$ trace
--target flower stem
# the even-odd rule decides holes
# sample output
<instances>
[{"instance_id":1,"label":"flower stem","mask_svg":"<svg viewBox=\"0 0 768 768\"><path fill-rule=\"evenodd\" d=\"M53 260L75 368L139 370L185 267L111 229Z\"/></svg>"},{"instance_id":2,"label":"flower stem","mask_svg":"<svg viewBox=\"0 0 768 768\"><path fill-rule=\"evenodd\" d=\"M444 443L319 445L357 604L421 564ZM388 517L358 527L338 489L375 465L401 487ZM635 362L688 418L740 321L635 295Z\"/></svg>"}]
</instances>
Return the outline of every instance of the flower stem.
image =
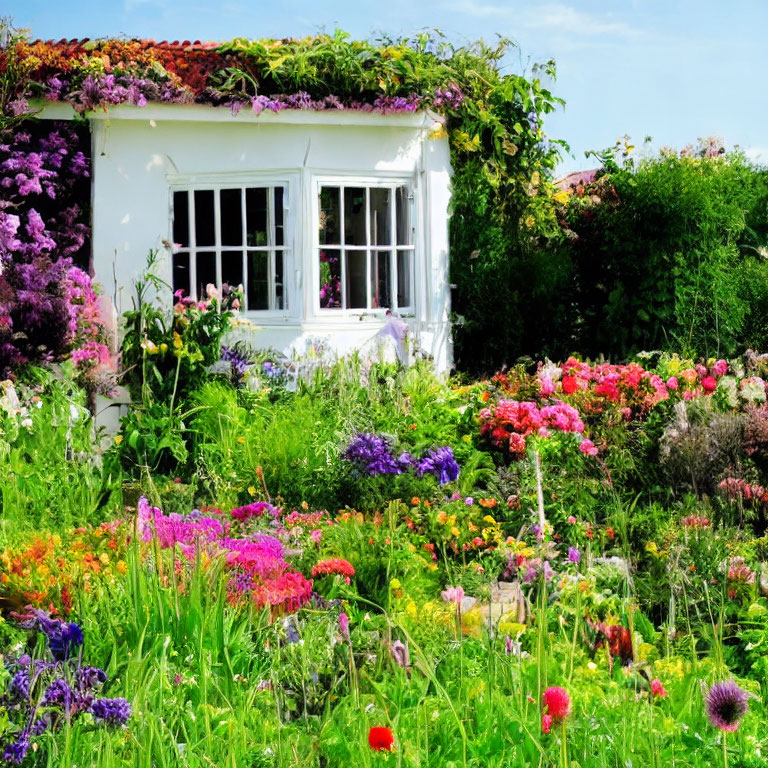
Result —
<instances>
[{"instance_id":1,"label":"flower stem","mask_svg":"<svg viewBox=\"0 0 768 768\"><path fill-rule=\"evenodd\" d=\"M569 765L567 751L566 728L566 723L564 718L561 724L561 760L562 768L569 768Z\"/></svg>"},{"instance_id":2,"label":"flower stem","mask_svg":"<svg viewBox=\"0 0 768 768\"><path fill-rule=\"evenodd\" d=\"M728 768L727 740L727 732L722 730L722 742L723 758L724 768Z\"/></svg>"}]
</instances>

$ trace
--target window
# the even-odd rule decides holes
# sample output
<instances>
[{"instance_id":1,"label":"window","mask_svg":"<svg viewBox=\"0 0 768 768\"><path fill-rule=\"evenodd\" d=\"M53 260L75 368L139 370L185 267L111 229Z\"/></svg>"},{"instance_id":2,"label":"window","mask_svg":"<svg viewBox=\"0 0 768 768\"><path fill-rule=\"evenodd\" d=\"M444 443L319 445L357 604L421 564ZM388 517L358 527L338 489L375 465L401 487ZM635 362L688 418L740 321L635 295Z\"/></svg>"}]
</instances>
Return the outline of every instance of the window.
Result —
<instances>
[{"instance_id":1,"label":"window","mask_svg":"<svg viewBox=\"0 0 768 768\"><path fill-rule=\"evenodd\" d=\"M290 251L285 232L285 204L286 189L284 185L244 186L231 185L227 187L182 189L173 192L173 240L179 250L173 255L173 288L193 297L204 296L206 287L210 282L219 288L225 283L233 286L244 285L244 311L281 311L287 309L285 278Z\"/></svg>"},{"instance_id":2,"label":"window","mask_svg":"<svg viewBox=\"0 0 768 768\"><path fill-rule=\"evenodd\" d=\"M401 311L413 311L413 259L414 249L410 216L411 197L407 186L395 183L364 186L357 183L353 185L334 184L320 185L318 193L318 211L319 307L323 310L368 310L389 309Z\"/></svg>"}]
</instances>

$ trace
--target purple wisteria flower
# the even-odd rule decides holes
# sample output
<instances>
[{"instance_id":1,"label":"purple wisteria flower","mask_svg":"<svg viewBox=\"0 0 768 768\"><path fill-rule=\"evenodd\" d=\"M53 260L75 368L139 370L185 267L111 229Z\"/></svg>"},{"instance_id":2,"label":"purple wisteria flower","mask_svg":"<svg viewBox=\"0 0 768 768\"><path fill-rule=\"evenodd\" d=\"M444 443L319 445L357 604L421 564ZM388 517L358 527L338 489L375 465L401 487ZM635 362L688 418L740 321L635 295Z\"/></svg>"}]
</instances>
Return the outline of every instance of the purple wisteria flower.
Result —
<instances>
[{"instance_id":1,"label":"purple wisteria flower","mask_svg":"<svg viewBox=\"0 0 768 768\"><path fill-rule=\"evenodd\" d=\"M444 485L458 478L460 471L452 450L449 446L439 448L430 450L428 454L416 463L416 470L419 477L429 473L437 477L440 485Z\"/></svg>"},{"instance_id":2,"label":"purple wisteria flower","mask_svg":"<svg viewBox=\"0 0 768 768\"><path fill-rule=\"evenodd\" d=\"M132 712L131 706L125 698L101 698L94 701L91 706L91 712L96 720L104 723L108 725L121 726L128 722Z\"/></svg>"},{"instance_id":3,"label":"purple wisteria flower","mask_svg":"<svg viewBox=\"0 0 768 768\"><path fill-rule=\"evenodd\" d=\"M747 713L749 694L733 680L713 684L706 695L705 706L707 716L713 726L723 731L737 731L742 717Z\"/></svg>"},{"instance_id":4,"label":"purple wisteria flower","mask_svg":"<svg viewBox=\"0 0 768 768\"><path fill-rule=\"evenodd\" d=\"M358 433L349 443L343 453L343 458L357 465L360 470L372 476L384 474L402 474L403 470L393 454L389 441L381 436L368 433Z\"/></svg>"}]
</instances>

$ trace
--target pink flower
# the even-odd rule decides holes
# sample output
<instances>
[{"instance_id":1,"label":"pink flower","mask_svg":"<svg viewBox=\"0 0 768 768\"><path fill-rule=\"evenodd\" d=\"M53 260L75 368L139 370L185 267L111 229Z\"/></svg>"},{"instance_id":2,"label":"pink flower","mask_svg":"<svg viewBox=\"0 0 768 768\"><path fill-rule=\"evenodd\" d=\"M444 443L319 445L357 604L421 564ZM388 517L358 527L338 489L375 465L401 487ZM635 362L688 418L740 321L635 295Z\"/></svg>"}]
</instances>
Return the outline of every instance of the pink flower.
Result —
<instances>
[{"instance_id":1,"label":"pink flower","mask_svg":"<svg viewBox=\"0 0 768 768\"><path fill-rule=\"evenodd\" d=\"M679 383L677 377L673 376L667 380L666 385L668 389L675 391L679 389Z\"/></svg>"},{"instance_id":2,"label":"pink flower","mask_svg":"<svg viewBox=\"0 0 768 768\"><path fill-rule=\"evenodd\" d=\"M717 383L714 377L710 376L707 376L702 379L701 385L705 392L710 393L714 391L717 387Z\"/></svg>"},{"instance_id":3,"label":"pink flower","mask_svg":"<svg viewBox=\"0 0 768 768\"><path fill-rule=\"evenodd\" d=\"M322 537L322 529L313 529L310 534L310 538L314 544L320 544Z\"/></svg>"},{"instance_id":4,"label":"pink flower","mask_svg":"<svg viewBox=\"0 0 768 768\"><path fill-rule=\"evenodd\" d=\"M668 694L661 682L658 678L654 678L651 683L651 692L652 696L662 698L666 698Z\"/></svg>"},{"instance_id":5,"label":"pink flower","mask_svg":"<svg viewBox=\"0 0 768 768\"><path fill-rule=\"evenodd\" d=\"M539 388L540 394L543 398L549 397L554 394L556 388L554 383L552 379L548 376L542 376L540 380Z\"/></svg>"},{"instance_id":6,"label":"pink flower","mask_svg":"<svg viewBox=\"0 0 768 768\"><path fill-rule=\"evenodd\" d=\"M445 591L440 592L442 597L446 602L452 602L456 603L457 607L460 607L465 595L463 588L460 586L454 587L448 586Z\"/></svg>"},{"instance_id":7,"label":"pink flower","mask_svg":"<svg viewBox=\"0 0 768 768\"><path fill-rule=\"evenodd\" d=\"M553 686L546 689L542 696L542 706L545 712L545 716L551 716L552 722L557 723L564 721L569 716L571 707L570 698L568 692L562 687Z\"/></svg>"},{"instance_id":8,"label":"pink flower","mask_svg":"<svg viewBox=\"0 0 768 768\"><path fill-rule=\"evenodd\" d=\"M582 441L579 446L579 450L586 455L593 456L598 455L598 449L591 440L587 438Z\"/></svg>"},{"instance_id":9,"label":"pink flower","mask_svg":"<svg viewBox=\"0 0 768 768\"><path fill-rule=\"evenodd\" d=\"M550 733L553 720L552 716L547 714L542 715L542 732L546 734Z\"/></svg>"},{"instance_id":10,"label":"pink flower","mask_svg":"<svg viewBox=\"0 0 768 768\"><path fill-rule=\"evenodd\" d=\"M720 377L727 373L728 365L726 361L720 358L712 367L712 372L715 376Z\"/></svg>"},{"instance_id":11,"label":"pink flower","mask_svg":"<svg viewBox=\"0 0 768 768\"><path fill-rule=\"evenodd\" d=\"M342 612L339 615L339 630L341 635L343 639L348 640L350 639L349 630L349 619L346 613Z\"/></svg>"}]
</instances>

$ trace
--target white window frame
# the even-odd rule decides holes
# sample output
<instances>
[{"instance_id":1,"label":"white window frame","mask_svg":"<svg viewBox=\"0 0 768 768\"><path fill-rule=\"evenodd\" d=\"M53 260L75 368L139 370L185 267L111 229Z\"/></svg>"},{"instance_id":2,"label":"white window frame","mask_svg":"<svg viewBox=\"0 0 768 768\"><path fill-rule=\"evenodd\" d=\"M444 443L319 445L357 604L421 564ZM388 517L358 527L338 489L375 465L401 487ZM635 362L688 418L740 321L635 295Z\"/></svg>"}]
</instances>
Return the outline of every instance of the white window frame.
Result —
<instances>
[{"instance_id":1,"label":"white window frame","mask_svg":"<svg viewBox=\"0 0 768 768\"><path fill-rule=\"evenodd\" d=\"M248 252L266 252L271 254L269 271L270 301L275 302L275 249L281 249L283 253L283 309L247 309L247 295L240 313L245 317L257 318L260 322L300 317L301 303L295 284L295 272L300 268L297 241L298 230L293 201L299 198L299 174L295 173L200 174L169 177L169 241L173 241L174 193L184 191L188 193L190 240L189 246L178 250L188 253L190 258L190 289L194 298L196 287L194 277L196 269L195 255L199 252L211 252L215 254L217 286L220 290L222 282L221 250L241 250L243 254L243 291L247 294ZM244 230L246 225L246 206L245 189L269 187L269 237L274 239L273 188L283 186L283 245L248 246L245 242L240 246L221 246L220 189L241 189L242 218ZM195 233L193 207L194 191L214 191L214 218L215 244L197 249L194 242ZM171 282L173 277L173 261L171 267Z\"/></svg>"},{"instance_id":2,"label":"white window frame","mask_svg":"<svg viewBox=\"0 0 768 768\"><path fill-rule=\"evenodd\" d=\"M413 175L318 175L313 176L310 186L312 215L309 219L312 227L311 238L306 238L311 244L311 306L314 317L323 321L344 320L365 315L383 318L389 310L403 317L412 317L416 315L417 305L417 264L420 252L420 239L417 224L420 220L417 205L417 189ZM360 308L324 308L320 306L320 251L324 246L320 244L320 213L319 196L322 187L340 187L340 212L342 220L340 226L340 244L327 246L341 254L341 280L342 296L346 295L346 259L342 257L345 250L366 251L366 276L370 286L372 250L389 250L394 254L391 281L392 296L396 303L397 291L397 250L405 250L410 253L409 270L410 303L408 307ZM359 246L344 246L344 198L343 189L350 187L371 189L378 188L391 189L393 202L397 188L405 187L407 191L408 207L408 222L410 230L410 243L406 248L396 244L396 206L392 204L391 219L392 244L388 246L373 246L369 243ZM366 239L370 239L370 193L366 192ZM370 302L370 287L366 293Z\"/></svg>"}]
</instances>

